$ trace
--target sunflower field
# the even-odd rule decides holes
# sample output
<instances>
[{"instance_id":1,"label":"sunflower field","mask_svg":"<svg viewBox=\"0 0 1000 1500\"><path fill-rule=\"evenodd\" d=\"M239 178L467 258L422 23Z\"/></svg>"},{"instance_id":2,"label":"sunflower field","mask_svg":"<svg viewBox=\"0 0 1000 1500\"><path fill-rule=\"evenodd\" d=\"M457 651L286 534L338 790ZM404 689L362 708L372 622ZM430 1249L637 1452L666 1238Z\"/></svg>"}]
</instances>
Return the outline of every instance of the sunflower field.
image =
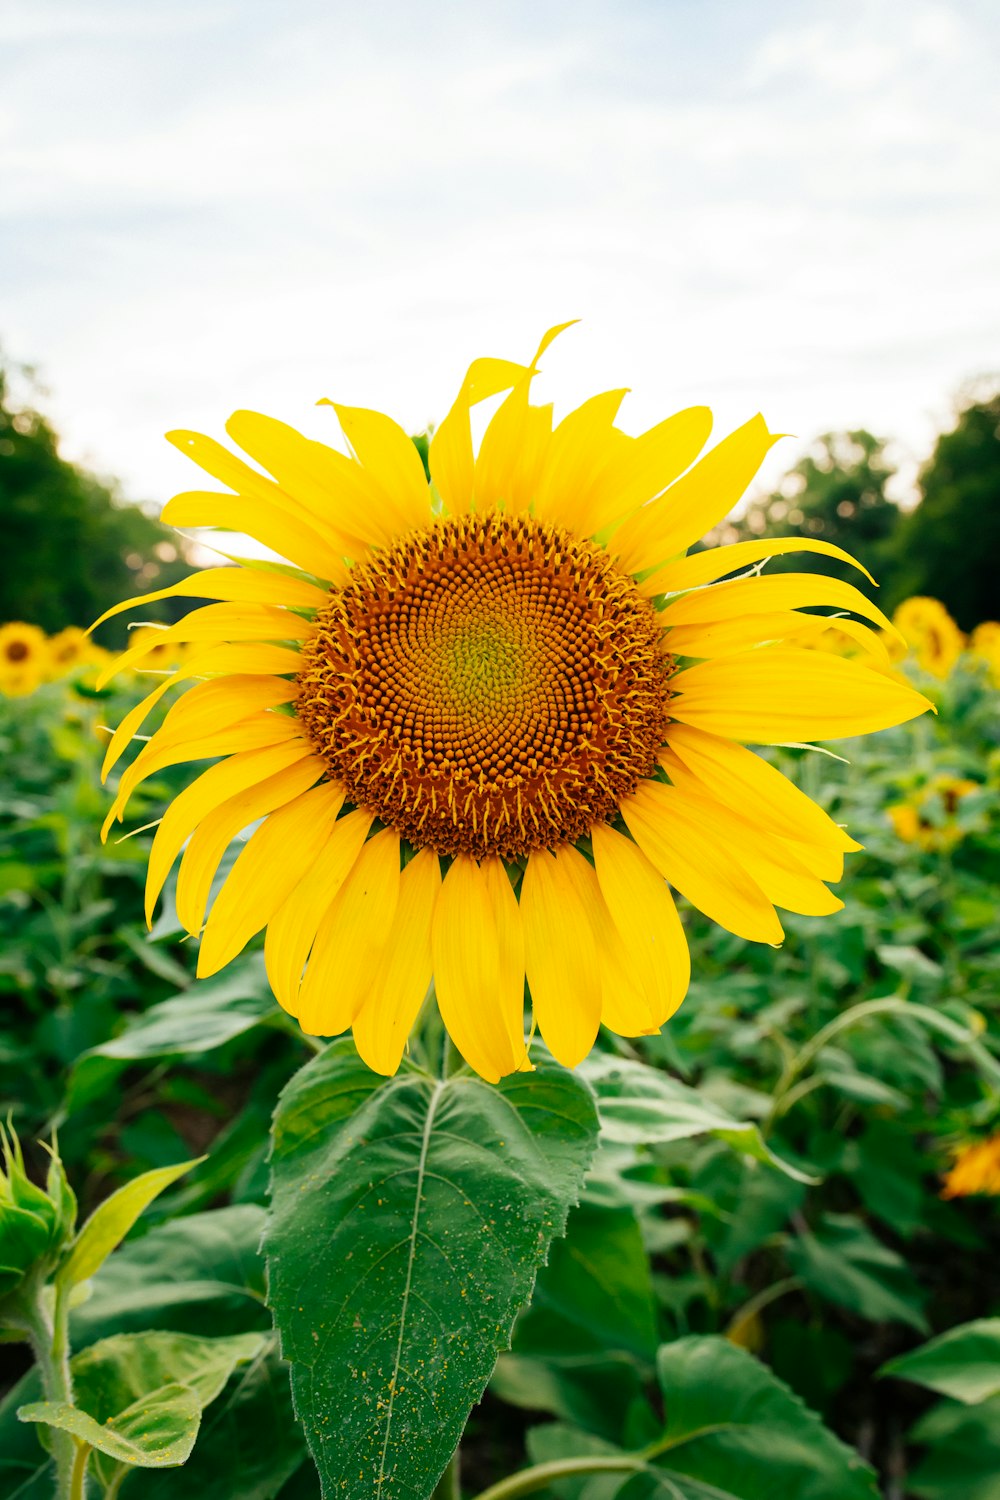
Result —
<instances>
[{"instance_id":1,"label":"sunflower field","mask_svg":"<svg viewBox=\"0 0 1000 1500\"><path fill-rule=\"evenodd\" d=\"M796 604L843 605L838 616L797 615L795 655L835 688L862 659L891 726L826 747L775 743L711 805L697 774L716 736L692 723L644 789L602 793L578 830L548 784L538 812L583 852L526 868L512 896L518 839L488 833L508 810L483 798L469 823L443 809L434 856L419 844L427 809L390 797L366 818L295 759L285 673L309 687L309 743L323 752L352 679L349 614L331 614L289 667L290 645L250 646L267 611L309 609L317 588L301 572L246 569L185 592L218 599L228 637L181 626L134 631L119 662L74 628L53 636L20 621L0 628L0 1113L0 1500L197 1496L202 1500L509 1500L534 1494L553 1500L1000 1500L1000 626L987 621L966 637L936 599L910 598L887 620L833 579L807 599L788 573L720 619L695 608L695 571L666 576L680 655L717 662L716 638L759 617L765 643ZM740 825L733 807L771 797L782 772L815 819L815 868L785 863L781 923L774 931L721 859L704 894L690 852ZM640 953L646 857L660 871L654 808L676 795L679 820L703 811L668 878L685 897L659 973L612 1001L580 1044L580 1012L602 944L572 953L585 929ZM396 649L396 600L438 563L387 547L369 573L372 654ZM566 542L467 522L447 533L447 558L567 555ZM592 547L570 561L638 662L650 656L639 616ZM467 644L461 614L447 678L472 695L484 670L500 683L521 627ZM171 728L191 677L224 672L273 732L228 734L223 694L193 689L186 751ZM252 870L242 855L285 809L260 789L281 782L306 895L290 900L275 839ZM252 768L225 803L195 808L183 760L224 756ZM382 886L399 885L397 943L376 947L369 908L333 893ZM529 775L552 746L469 740L500 775ZM373 747L352 759L341 738L338 763L354 808L374 802ZM497 936L458 1001L454 977L482 908ZM763 840L738 851L771 895L780 860ZM543 620L561 586L560 575L528 590L517 620ZM483 1018L493 992L514 995L516 1026ZM177 524L201 524L206 495L181 496ZM515 965L508 905L524 912L524 957ZM521 1025L525 967L541 1036ZM628 711L656 696L635 667ZM401 1013L370 1007L374 973ZM138 736L144 777L118 758ZM573 664L606 648L574 636ZM641 524L633 534L637 573L648 563ZM128 830L109 824L130 797Z\"/></svg>"}]
</instances>

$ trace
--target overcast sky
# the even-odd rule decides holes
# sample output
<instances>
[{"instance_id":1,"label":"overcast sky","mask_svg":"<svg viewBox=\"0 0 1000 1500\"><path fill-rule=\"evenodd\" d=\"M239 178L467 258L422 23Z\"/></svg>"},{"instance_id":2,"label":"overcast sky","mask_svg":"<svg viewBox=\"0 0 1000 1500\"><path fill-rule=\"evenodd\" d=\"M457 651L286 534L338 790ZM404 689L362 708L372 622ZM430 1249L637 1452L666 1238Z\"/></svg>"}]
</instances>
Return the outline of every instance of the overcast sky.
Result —
<instances>
[{"instance_id":1,"label":"overcast sky","mask_svg":"<svg viewBox=\"0 0 1000 1500\"><path fill-rule=\"evenodd\" d=\"M231 409L265 409L323 437L335 420L318 396L386 409L413 430L445 412L468 359L482 353L525 359L550 323L583 318L545 357L545 392L564 407L601 388L631 386L622 422L635 431L692 400L714 405L721 431L761 408L772 427L806 439L827 428L864 425L901 439L910 458L924 454L962 379L1000 368L1000 6L993 0L506 0L354 0L0 0L0 338L9 356L39 365L66 451L121 479L128 495L159 500L191 484L195 471L161 439L165 428L188 425L218 434ZM772 462L779 472L799 450L786 442Z\"/></svg>"}]
</instances>

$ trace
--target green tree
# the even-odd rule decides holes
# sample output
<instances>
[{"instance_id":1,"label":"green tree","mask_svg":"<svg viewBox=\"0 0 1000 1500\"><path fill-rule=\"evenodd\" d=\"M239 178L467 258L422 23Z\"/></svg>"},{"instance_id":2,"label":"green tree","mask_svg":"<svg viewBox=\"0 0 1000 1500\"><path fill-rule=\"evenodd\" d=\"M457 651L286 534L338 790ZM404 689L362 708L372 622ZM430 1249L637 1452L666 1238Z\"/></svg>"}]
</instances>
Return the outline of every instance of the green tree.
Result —
<instances>
[{"instance_id":1,"label":"green tree","mask_svg":"<svg viewBox=\"0 0 1000 1500\"><path fill-rule=\"evenodd\" d=\"M800 536L829 542L846 549L880 579L886 570L893 538L902 516L898 506L886 495L886 486L896 470L886 457L886 441L864 430L827 433L817 438L802 459L785 476L774 492L752 503L740 518L728 524L721 540L731 541L773 536ZM861 574L835 559L815 555L808 558L808 569L846 579L868 592L873 592ZM775 558L769 565L769 571L801 570L804 560L796 553Z\"/></svg>"},{"instance_id":2,"label":"green tree","mask_svg":"<svg viewBox=\"0 0 1000 1500\"><path fill-rule=\"evenodd\" d=\"M131 593L149 592L175 582L189 570L176 536L95 476L60 456L57 436L47 419L29 404L16 400L12 387L30 373L0 362L0 508L4 524L4 545L0 552L0 620L24 619L52 633L70 624L87 625L109 605ZM104 631L104 644L122 644L125 627L112 621ZM168 606L149 606L149 617L172 618L183 611Z\"/></svg>"},{"instance_id":3,"label":"green tree","mask_svg":"<svg viewBox=\"0 0 1000 1500\"><path fill-rule=\"evenodd\" d=\"M967 631L983 620L1000 617L1000 390L995 381L967 388L959 402L955 426L940 436L920 475L921 501L905 520L898 537L898 559L891 591L891 604L914 593L940 598L961 627Z\"/></svg>"}]
</instances>

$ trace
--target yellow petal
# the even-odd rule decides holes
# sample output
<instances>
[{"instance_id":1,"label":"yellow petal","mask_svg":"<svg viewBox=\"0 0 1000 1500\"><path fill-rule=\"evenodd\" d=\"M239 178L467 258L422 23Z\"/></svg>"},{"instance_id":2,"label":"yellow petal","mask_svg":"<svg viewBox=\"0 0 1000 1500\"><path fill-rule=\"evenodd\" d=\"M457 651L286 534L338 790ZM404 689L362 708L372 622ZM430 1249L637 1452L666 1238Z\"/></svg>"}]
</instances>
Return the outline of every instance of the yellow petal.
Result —
<instances>
[{"instance_id":1,"label":"yellow petal","mask_svg":"<svg viewBox=\"0 0 1000 1500\"><path fill-rule=\"evenodd\" d=\"M525 379L497 409L484 434L474 469L474 504L478 513L502 507L507 513L528 511L535 497L551 437L552 406L531 406L528 401L528 387Z\"/></svg>"},{"instance_id":2,"label":"yellow petal","mask_svg":"<svg viewBox=\"0 0 1000 1500\"><path fill-rule=\"evenodd\" d=\"M367 475L377 488L384 503L398 519L399 529L405 531L427 525L431 517L429 489L421 458L413 441L401 427L389 417L376 411L349 407L330 402L352 449Z\"/></svg>"},{"instance_id":3,"label":"yellow petal","mask_svg":"<svg viewBox=\"0 0 1000 1500\"><path fill-rule=\"evenodd\" d=\"M314 633L313 623L292 612L269 605L245 605L220 603L193 610L176 623L147 637L114 660L99 676L97 686L101 689L110 679L147 658L150 654L166 645L191 642L215 642L304 640Z\"/></svg>"},{"instance_id":4,"label":"yellow petal","mask_svg":"<svg viewBox=\"0 0 1000 1500\"><path fill-rule=\"evenodd\" d=\"M499 952L498 978L499 982L498 1006L501 1018L506 1027L514 1054L523 1053L521 1068L528 1068L527 1049L525 1045L524 1005L525 973L524 943L518 902L502 861L493 855L483 860L480 867L492 905L497 933Z\"/></svg>"},{"instance_id":5,"label":"yellow petal","mask_svg":"<svg viewBox=\"0 0 1000 1500\"><path fill-rule=\"evenodd\" d=\"M461 854L454 859L444 879L434 913L432 929L432 945L435 985L439 1010L450 1037L466 1062L483 1078L493 1083L522 1066L525 1050L522 1026L519 1039L512 1038L508 1015L504 1015L500 939L495 902L485 875L472 857ZM508 985L510 969L508 956L506 972Z\"/></svg>"},{"instance_id":6,"label":"yellow petal","mask_svg":"<svg viewBox=\"0 0 1000 1500\"><path fill-rule=\"evenodd\" d=\"M405 867L400 876L399 897L393 924L373 977L370 992L353 1024L353 1036L360 1056L375 1071L391 1077L397 1070L408 1038L418 1016L432 979L431 929L434 911L441 887L440 862L437 853L425 848Z\"/></svg>"},{"instance_id":7,"label":"yellow petal","mask_svg":"<svg viewBox=\"0 0 1000 1500\"><path fill-rule=\"evenodd\" d=\"M536 515L547 522L582 528L583 496L591 490L616 459L627 453L633 441L613 426L614 420L626 392L624 388L597 394L568 414L554 430L548 448L546 460L538 480L535 502Z\"/></svg>"},{"instance_id":8,"label":"yellow petal","mask_svg":"<svg viewBox=\"0 0 1000 1500\"><path fill-rule=\"evenodd\" d=\"M282 573L229 566L202 570L192 574L170 587L125 600L104 612L89 628L91 632L108 619L126 610L171 597L196 597L231 602L268 603L293 608L320 609L328 602L328 594L311 583Z\"/></svg>"},{"instance_id":9,"label":"yellow petal","mask_svg":"<svg viewBox=\"0 0 1000 1500\"><path fill-rule=\"evenodd\" d=\"M198 824L223 803L239 794L268 781L272 777L302 762L310 762L312 779L292 788L288 797L294 796L320 778L326 768L301 739L271 747L235 754L204 772L170 802L156 830L149 856L146 884L145 907L147 924L151 925L153 910L174 860Z\"/></svg>"},{"instance_id":10,"label":"yellow petal","mask_svg":"<svg viewBox=\"0 0 1000 1500\"><path fill-rule=\"evenodd\" d=\"M668 886L636 844L607 825L599 824L591 830L596 872L601 892L623 941L639 967L643 984L658 1027L676 1011L686 993L690 979L690 960L687 941Z\"/></svg>"},{"instance_id":11,"label":"yellow petal","mask_svg":"<svg viewBox=\"0 0 1000 1500\"><path fill-rule=\"evenodd\" d=\"M534 1016L543 1037L552 1054L566 1067L574 1067L587 1055L597 1035L601 1013L601 989L595 942L583 903L562 859L543 850L530 853L521 888L520 905L525 947L526 969Z\"/></svg>"},{"instance_id":12,"label":"yellow petal","mask_svg":"<svg viewBox=\"0 0 1000 1500\"><path fill-rule=\"evenodd\" d=\"M720 442L687 473L651 503L633 514L614 536L611 548L626 571L638 573L658 566L696 541L727 515L745 491L777 437L770 433L759 414Z\"/></svg>"},{"instance_id":13,"label":"yellow petal","mask_svg":"<svg viewBox=\"0 0 1000 1500\"><path fill-rule=\"evenodd\" d=\"M782 941L783 932L775 911L762 890L704 826L698 814L676 788L645 780L631 797L623 799L619 810L634 839L657 871L686 896L691 903L723 927L749 940L774 944Z\"/></svg>"},{"instance_id":14,"label":"yellow petal","mask_svg":"<svg viewBox=\"0 0 1000 1500\"><path fill-rule=\"evenodd\" d=\"M299 995L298 1020L306 1034L329 1036L339 1034L352 1024L370 992L374 971L391 929L397 907L400 879L398 834L387 827L366 842L320 924Z\"/></svg>"},{"instance_id":15,"label":"yellow petal","mask_svg":"<svg viewBox=\"0 0 1000 1500\"><path fill-rule=\"evenodd\" d=\"M636 438L620 461L607 467L583 503L585 518L583 529L588 534L602 531L627 517L658 495L695 461L712 430L712 413L708 407L695 406L680 411Z\"/></svg>"},{"instance_id":16,"label":"yellow petal","mask_svg":"<svg viewBox=\"0 0 1000 1500\"><path fill-rule=\"evenodd\" d=\"M271 472L286 492L293 493L335 547L349 556L359 557L370 545L387 540L393 534L373 501L372 490L357 462L321 442L308 438L283 422L254 411L242 410L234 413L227 424L227 431L242 448Z\"/></svg>"},{"instance_id":17,"label":"yellow petal","mask_svg":"<svg viewBox=\"0 0 1000 1500\"><path fill-rule=\"evenodd\" d=\"M747 748L686 724L676 723L669 727L668 743L693 774L698 777L712 796L739 811L754 811L775 835L836 851L853 851L861 847L816 804L775 767Z\"/></svg>"},{"instance_id":18,"label":"yellow petal","mask_svg":"<svg viewBox=\"0 0 1000 1500\"><path fill-rule=\"evenodd\" d=\"M663 636L665 648L675 656L702 660L731 655L757 645L798 640L809 630L808 620L820 618L801 615L789 610L763 614L748 614L718 622L676 626Z\"/></svg>"},{"instance_id":19,"label":"yellow petal","mask_svg":"<svg viewBox=\"0 0 1000 1500\"><path fill-rule=\"evenodd\" d=\"M673 785L690 814L747 873L775 906L804 915L827 915L842 909L843 904L795 853L793 847L768 829L765 822L748 811L746 816L707 794L705 787L669 749L661 755L661 762L670 774Z\"/></svg>"},{"instance_id":20,"label":"yellow petal","mask_svg":"<svg viewBox=\"0 0 1000 1500\"><path fill-rule=\"evenodd\" d=\"M525 366L499 359L483 358L472 361L455 402L437 429L430 444L429 463L434 484L450 515L466 513L471 509L474 480L474 462L470 415L471 406L513 387L528 373Z\"/></svg>"},{"instance_id":21,"label":"yellow petal","mask_svg":"<svg viewBox=\"0 0 1000 1500\"><path fill-rule=\"evenodd\" d=\"M162 510L161 519L167 524L180 528L209 527L216 530L233 531L253 538L294 565L316 576L341 584L347 580L347 570L341 554L320 532L297 514L279 504L244 494L232 495L221 492L189 491L174 496Z\"/></svg>"},{"instance_id":22,"label":"yellow petal","mask_svg":"<svg viewBox=\"0 0 1000 1500\"><path fill-rule=\"evenodd\" d=\"M212 905L199 950L197 973L200 979L216 973L240 953L250 939L265 926L321 852L332 831L344 799L344 790L329 781L302 793L269 814L246 843ZM280 774L289 782L299 774L300 767Z\"/></svg>"},{"instance_id":23,"label":"yellow petal","mask_svg":"<svg viewBox=\"0 0 1000 1500\"><path fill-rule=\"evenodd\" d=\"M265 962L270 983L280 1005L293 1016L297 1016L302 975L319 926L364 846L374 816L357 808L338 819L324 847L314 863L268 923L265 941Z\"/></svg>"},{"instance_id":24,"label":"yellow petal","mask_svg":"<svg viewBox=\"0 0 1000 1500\"><path fill-rule=\"evenodd\" d=\"M902 642L902 638L886 615L858 590L844 581L820 574L800 573L779 573L730 581L693 592L667 604L659 616L663 624L670 627L723 621L739 616L812 607L833 607L865 616Z\"/></svg>"},{"instance_id":25,"label":"yellow petal","mask_svg":"<svg viewBox=\"0 0 1000 1500\"><path fill-rule=\"evenodd\" d=\"M102 827L102 839L106 839L112 823L121 817L134 790L145 779L166 767L190 761L220 757L290 741L303 743L298 722L292 717L267 712L257 714L219 731L196 739L172 739L161 745L149 743L122 776L116 796Z\"/></svg>"},{"instance_id":26,"label":"yellow petal","mask_svg":"<svg viewBox=\"0 0 1000 1500\"><path fill-rule=\"evenodd\" d=\"M286 769L274 773L265 780L244 787L203 816L187 844L179 869L176 890L176 908L180 923L191 935L197 935L202 926L214 879L223 856L235 838L257 820L290 803L308 789L308 776L315 782L316 758L310 755Z\"/></svg>"},{"instance_id":27,"label":"yellow petal","mask_svg":"<svg viewBox=\"0 0 1000 1500\"><path fill-rule=\"evenodd\" d=\"M560 863L580 898L594 939L601 994L601 1023L617 1034L627 1036L653 1034L657 1029L653 1008L643 982L639 967L616 926L602 894L595 870L579 851L568 846L560 850Z\"/></svg>"},{"instance_id":28,"label":"yellow petal","mask_svg":"<svg viewBox=\"0 0 1000 1500\"><path fill-rule=\"evenodd\" d=\"M676 695L670 702L671 717L726 738L767 744L834 739L868 733L907 721L933 707L927 699L904 684L857 663L827 653L782 646L769 646L698 664L677 674L670 683Z\"/></svg>"},{"instance_id":29,"label":"yellow petal","mask_svg":"<svg viewBox=\"0 0 1000 1500\"><path fill-rule=\"evenodd\" d=\"M648 596L680 592L701 586L775 556L798 551L808 552L833 557L857 568L875 583L870 573L847 552L831 543L795 537L748 541L704 550L690 556L677 558L657 569L639 584L640 590Z\"/></svg>"}]
</instances>

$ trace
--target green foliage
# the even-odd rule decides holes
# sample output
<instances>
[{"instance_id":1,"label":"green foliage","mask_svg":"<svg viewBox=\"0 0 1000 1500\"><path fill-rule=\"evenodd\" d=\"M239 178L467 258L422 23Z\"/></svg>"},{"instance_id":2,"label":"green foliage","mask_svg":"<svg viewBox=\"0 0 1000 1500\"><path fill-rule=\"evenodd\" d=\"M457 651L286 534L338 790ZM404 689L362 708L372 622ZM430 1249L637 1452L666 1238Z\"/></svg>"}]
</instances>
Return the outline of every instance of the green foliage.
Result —
<instances>
[{"instance_id":1,"label":"green foliage","mask_svg":"<svg viewBox=\"0 0 1000 1500\"><path fill-rule=\"evenodd\" d=\"M910 1353L889 1361L880 1372L915 1382L936 1392L967 1404L975 1404L1000 1395L1000 1318L979 1319L950 1330Z\"/></svg>"},{"instance_id":2,"label":"green foliage","mask_svg":"<svg viewBox=\"0 0 1000 1500\"><path fill-rule=\"evenodd\" d=\"M326 1491L365 1498L387 1486L429 1496L479 1398L553 1237L562 1233L597 1139L596 1112L586 1087L553 1064L507 1079L496 1089L467 1074L436 1080L409 1068L386 1084L361 1063L349 1040L334 1043L295 1077L282 1095L274 1126L272 1214L268 1229L269 1299L292 1372L293 1398Z\"/></svg>"},{"instance_id":3,"label":"green foliage","mask_svg":"<svg viewBox=\"0 0 1000 1500\"><path fill-rule=\"evenodd\" d=\"M1000 394L994 389L970 400L959 409L954 428L940 436L920 475L921 501L900 528L891 588L892 605L911 594L929 595L942 601L962 629L969 630L981 621L998 617L997 578L1000 565L1000 507L996 501L1000 486Z\"/></svg>"},{"instance_id":4,"label":"green foliage","mask_svg":"<svg viewBox=\"0 0 1000 1500\"><path fill-rule=\"evenodd\" d=\"M124 503L112 487L60 456L56 434L43 415L13 398L18 373L0 363L0 510L4 515L5 545L0 556L0 589L4 619L22 619L53 633L70 624L88 626L114 600L171 585L188 571L187 561L180 554L176 535L135 506ZM108 642L123 640L123 629L111 627L103 632ZM170 618L161 608L150 606L149 618Z\"/></svg>"}]
</instances>

